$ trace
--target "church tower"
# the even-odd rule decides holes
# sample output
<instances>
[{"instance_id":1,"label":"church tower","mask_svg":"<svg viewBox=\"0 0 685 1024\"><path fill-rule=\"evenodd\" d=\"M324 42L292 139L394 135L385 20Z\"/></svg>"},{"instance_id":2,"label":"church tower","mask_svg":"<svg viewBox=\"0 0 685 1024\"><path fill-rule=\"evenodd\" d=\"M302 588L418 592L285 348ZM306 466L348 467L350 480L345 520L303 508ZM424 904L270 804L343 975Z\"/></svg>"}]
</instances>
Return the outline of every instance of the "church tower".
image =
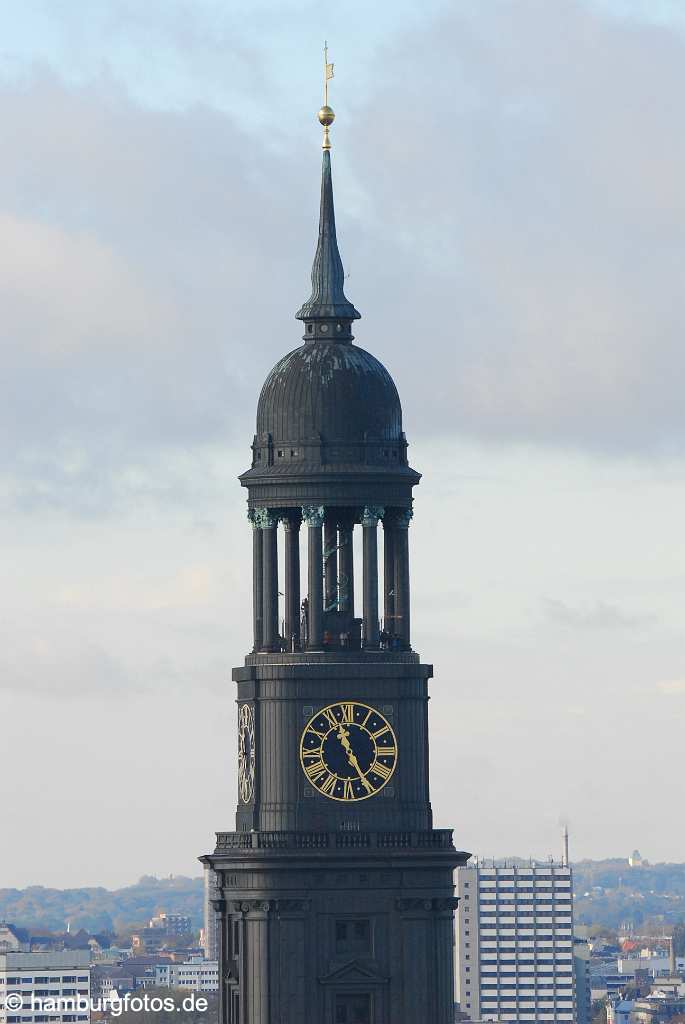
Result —
<instances>
[{"instance_id":1,"label":"church tower","mask_svg":"<svg viewBox=\"0 0 685 1024\"><path fill-rule=\"evenodd\" d=\"M324 132L319 234L312 272L312 294L296 315L304 324L303 343L281 359L268 376L259 397L251 466L239 479L246 489L253 542L253 649L232 675L238 689L238 802L235 831L218 833L216 850L201 860L215 875L221 1024L451 1024L454 1018L453 953L454 869L469 858L453 846L452 831L433 829L428 776L428 683L433 671L411 647L409 542L413 490L421 476L409 466L400 400L392 377L377 359L354 343L351 324L361 316L344 294L344 275L335 230L329 132L335 114L326 103L319 113ZM362 531L361 565L355 563L354 531ZM361 575L362 608L355 604L355 575Z\"/></svg>"}]
</instances>

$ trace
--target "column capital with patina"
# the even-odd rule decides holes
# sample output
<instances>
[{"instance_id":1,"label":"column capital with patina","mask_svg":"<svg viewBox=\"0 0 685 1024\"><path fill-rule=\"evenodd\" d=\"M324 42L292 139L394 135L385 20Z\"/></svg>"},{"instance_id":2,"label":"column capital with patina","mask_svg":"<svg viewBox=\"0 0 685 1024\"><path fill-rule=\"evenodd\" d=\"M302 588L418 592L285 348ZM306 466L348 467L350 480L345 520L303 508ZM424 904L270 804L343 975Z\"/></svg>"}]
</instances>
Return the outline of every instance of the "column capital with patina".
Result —
<instances>
[{"instance_id":1,"label":"column capital with patina","mask_svg":"<svg viewBox=\"0 0 685 1024\"><path fill-rule=\"evenodd\" d=\"M310 527L318 528L323 526L325 515L325 507L321 505L317 506L313 505L306 505L302 507L302 519Z\"/></svg>"},{"instance_id":2,"label":"column capital with patina","mask_svg":"<svg viewBox=\"0 0 685 1024\"><path fill-rule=\"evenodd\" d=\"M248 518L255 529L268 529L277 526L280 516L276 510L264 507L258 508L248 511Z\"/></svg>"},{"instance_id":3,"label":"column capital with patina","mask_svg":"<svg viewBox=\"0 0 685 1024\"><path fill-rule=\"evenodd\" d=\"M362 526L367 527L376 527L385 514L385 510L383 506L365 506L362 511L361 520Z\"/></svg>"},{"instance_id":4,"label":"column capital with patina","mask_svg":"<svg viewBox=\"0 0 685 1024\"><path fill-rule=\"evenodd\" d=\"M392 525L399 529L408 529L413 517L413 509L398 509L393 511L390 521L391 525Z\"/></svg>"}]
</instances>

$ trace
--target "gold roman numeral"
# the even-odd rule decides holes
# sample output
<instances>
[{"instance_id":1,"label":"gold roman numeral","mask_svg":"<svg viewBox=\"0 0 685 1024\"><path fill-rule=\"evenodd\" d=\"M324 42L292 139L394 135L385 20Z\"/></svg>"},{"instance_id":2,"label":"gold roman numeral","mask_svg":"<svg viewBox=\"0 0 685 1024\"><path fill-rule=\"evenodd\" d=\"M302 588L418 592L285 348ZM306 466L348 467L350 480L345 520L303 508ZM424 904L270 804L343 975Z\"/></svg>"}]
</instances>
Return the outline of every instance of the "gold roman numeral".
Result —
<instances>
[{"instance_id":1,"label":"gold roman numeral","mask_svg":"<svg viewBox=\"0 0 685 1024\"><path fill-rule=\"evenodd\" d=\"M327 773L327 769L322 760L320 758L319 760L309 765L305 766L305 772L312 783L315 783Z\"/></svg>"},{"instance_id":2,"label":"gold roman numeral","mask_svg":"<svg viewBox=\"0 0 685 1024\"><path fill-rule=\"evenodd\" d=\"M340 723L333 712L331 708L326 708L323 713L323 717L328 721L332 728L338 728Z\"/></svg>"},{"instance_id":3,"label":"gold roman numeral","mask_svg":"<svg viewBox=\"0 0 685 1024\"><path fill-rule=\"evenodd\" d=\"M370 771L374 773L381 778L386 781L390 778L393 770L392 767L388 767L377 761L373 765Z\"/></svg>"},{"instance_id":4,"label":"gold roman numeral","mask_svg":"<svg viewBox=\"0 0 685 1024\"><path fill-rule=\"evenodd\" d=\"M344 800L350 800L354 799L353 785L351 780L344 780L343 784L344 788L343 797Z\"/></svg>"},{"instance_id":5,"label":"gold roman numeral","mask_svg":"<svg viewBox=\"0 0 685 1024\"><path fill-rule=\"evenodd\" d=\"M385 725L378 730L371 733L372 737L377 740L380 737L388 733L390 733L390 729L388 725Z\"/></svg>"},{"instance_id":6,"label":"gold roman numeral","mask_svg":"<svg viewBox=\"0 0 685 1024\"><path fill-rule=\"evenodd\" d=\"M342 716L342 720L343 724L354 724L354 704L341 704Z\"/></svg>"},{"instance_id":7,"label":"gold roman numeral","mask_svg":"<svg viewBox=\"0 0 685 1024\"><path fill-rule=\"evenodd\" d=\"M326 795L331 795L335 788L337 781L337 777L330 774L328 778L324 783L323 782L319 788L322 793Z\"/></svg>"},{"instance_id":8,"label":"gold roman numeral","mask_svg":"<svg viewBox=\"0 0 685 1024\"><path fill-rule=\"evenodd\" d=\"M385 745L378 745L377 750L378 756L389 757L393 757L393 758L397 756L397 748L393 745L383 746Z\"/></svg>"}]
</instances>

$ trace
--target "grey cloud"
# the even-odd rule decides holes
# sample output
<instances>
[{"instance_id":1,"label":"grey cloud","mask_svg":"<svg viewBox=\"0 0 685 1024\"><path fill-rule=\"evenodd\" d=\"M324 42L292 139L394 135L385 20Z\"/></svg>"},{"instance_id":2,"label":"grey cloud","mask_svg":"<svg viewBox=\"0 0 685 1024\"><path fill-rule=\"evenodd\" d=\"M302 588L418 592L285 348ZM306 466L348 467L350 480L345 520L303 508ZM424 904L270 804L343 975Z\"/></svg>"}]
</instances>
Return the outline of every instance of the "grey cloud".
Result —
<instances>
[{"instance_id":1,"label":"grey cloud","mask_svg":"<svg viewBox=\"0 0 685 1024\"><path fill-rule=\"evenodd\" d=\"M680 385L685 369L679 312L685 239L685 207L681 185L685 164L685 142L677 128L677 99L685 85L685 41L681 34L606 18L581 3L554 5L534 0L514 4L463 6L387 55L388 80L355 120L355 166L364 169L370 209L376 210L362 244L382 250L381 271L361 275L368 295L354 298L384 330L390 304L404 335L393 354L416 420L423 410L424 427L502 440L529 440L611 452L682 451L685 422ZM374 110L383 110L381 144L373 143L379 132ZM425 357L423 371L416 373L418 351Z\"/></svg>"},{"instance_id":2,"label":"grey cloud","mask_svg":"<svg viewBox=\"0 0 685 1024\"><path fill-rule=\"evenodd\" d=\"M525 441L636 455L683 451L685 415L679 383L685 374L679 310L685 230L685 146L674 104L685 86L685 39L678 33L606 17L579 2L558 6L526 0L514 5L462 5L439 18L432 15L374 57L379 71L373 94L349 116L334 157L339 231L351 297L364 314L356 339L386 362L401 388L409 437L468 435L500 442ZM177 457L200 458L208 446L242 442L247 458L256 394L273 361L300 340L293 313L306 294L316 220L318 156L312 140L248 130L236 117L207 105L160 111L134 104L118 83L102 75L79 86L67 85L53 73L38 70L27 82L0 87L0 117L13 144L6 149L0 173L5 250L0 263L4 371L0 388L0 444L6 501L20 506L60 505L104 513L136 472L148 494L182 494L169 467ZM252 61L259 77L266 53L242 42L240 79ZM194 62L201 60L204 11L191 32ZM274 83L261 79L263 112L273 99ZM116 32L124 39L127 15L121 15Z\"/></svg>"},{"instance_id":3,"label":"grey cloud","mask_svg":"<svg viewBox=\"0 0 685 1024\"><path fill-rule=\"evenodd\" d=\"M32 649L19 647L13 654L5 652L0 660L0 692L36 698L40 700L73 701L75 706L88 702L128 701L154 694L168 697L174 693L183 693L191 683L194 690L211 693L211 699L233 696L226 682L228 671L225 659L218 656L199 658L189 667L170 657L157 657L151 663L117 656L100 644L81 640L57 645L50 652L39 647Z\"/></svg>"},{"instance_id":4,"label":"grey cloud","mask_svg":"<svg viewBox=\"0 0 685 1024\"><path fill-rule=\"evenodd\" d=\"M281 192L274 195L264 174L262 145L246 137L227 116L207 110L163 114L143 111L109 90L68 88L53 76L42 75L24 89L0 89L0 115L16 142L0 170L5 246L0 263L4 372L0 389L0 448L9 498L51 504L62 496L75 507L86 506L101 488L104 508L131 466L143 470L155 460L158 477L171 456L201 455L208 445L229 440L238 419L247 459L254 392L276 355L297 342L300 331L291 314L306 290L306 260L288 283L287 247L294 234L292 167L275 163ZM313 231L310 219L302 222L311 252ZM270 248L271 232L285 248L279 253ZM254 352L262 338L273 356ZM271 229L255 230L262 219ZM164 478L151 487L166 488Z\"/></svg>"},{"instance_id":5,"label":"grey cloud","mask_svg":"<svg viewBox=\"0 0 685 1024\"><path fill-rule=\"evenodd\" d=\"M120 660L99 646L83 642L72 650L58 651L41 649L39 644L31 651L19 649L15 658L5 650L0 665L0 691L57 700L91 697L98 700L120 697L138 687Z\"/></svg>"},{"instance_id":6,"label":"grey cloud","mask_svg":"<svg viewBox=\"0 0 685 1024\"><path fill-rule=\"evenodd\" d=\"M546 615L549 620L560 625L577 629L606 630L642 628L656 623L656 616L630 614L613 604L601 601L582 607L574 607L558 599L549 599L544 602Z\"/></svg>"}]
</instances>

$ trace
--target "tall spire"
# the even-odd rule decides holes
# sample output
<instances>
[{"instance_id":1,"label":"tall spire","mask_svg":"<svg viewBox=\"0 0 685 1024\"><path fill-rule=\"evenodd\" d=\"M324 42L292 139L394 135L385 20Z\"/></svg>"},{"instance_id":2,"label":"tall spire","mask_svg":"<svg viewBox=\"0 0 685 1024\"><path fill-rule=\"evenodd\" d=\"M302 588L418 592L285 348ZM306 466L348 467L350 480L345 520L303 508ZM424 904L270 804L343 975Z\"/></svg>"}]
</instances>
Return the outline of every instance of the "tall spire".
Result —
<instances>
[{"instance_id":1,"label":"tall spire","mask_svg":"<svg viewBox=\"0 0 685 1024\"><path fill-rule=\"evenodd\" d=\"M344 295L344 271L337 243L331 169L329 129L335 118L334 111L328 105L328 82L333 76L333 64L328 63L327 44L324 51L324 104L317 116L324 130L321 196L318 241L311 274L312 294L296 314L296 318L308 323L305 340L322 337L338 338L346 341L350 340L350 321L360 318L360 314ZM336 324L326 324L322 321L336 321Z\"/></svg>"}]
</instances>

